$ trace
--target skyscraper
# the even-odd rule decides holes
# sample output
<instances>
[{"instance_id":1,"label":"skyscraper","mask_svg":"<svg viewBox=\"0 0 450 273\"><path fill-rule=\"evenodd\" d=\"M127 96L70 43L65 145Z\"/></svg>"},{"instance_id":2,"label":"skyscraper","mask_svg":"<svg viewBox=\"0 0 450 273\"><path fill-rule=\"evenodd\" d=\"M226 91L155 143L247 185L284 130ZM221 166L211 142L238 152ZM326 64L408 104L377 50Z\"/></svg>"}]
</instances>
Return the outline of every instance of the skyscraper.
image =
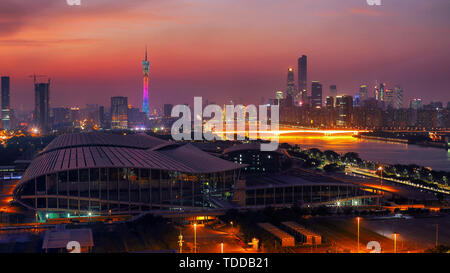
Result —
<instances>
[{"instance_id":1,"label":"skyscraper","mask_svg":"<svg viewBox=\"0 0 450 273\"><path fill-rule=\"evenodd\" d=\"M388 107L394 108L394 90L390 89L385 89L384 94L384 98L385 106Z\"/></svg>"},{"instance_id":2,"label":"skyscraper","mask_svg":"<svg viewBox=\"0 0 450 273\"><path fill-rule=\"evenodd\" d=\"M322 106L322 84L318 81L312 81L311 96L311 104L313 108L321 108Z\"/></svg>"},{"instance_id":3,"label":"skyscraper","mask_svg":"<svg viewBox=\"0 0 450 273\"><path fill-rule=\"evenodd\" d=\"M294 103L295 101L296 95L295 78L293 68L288 68L287 81L287 86L286 90L287 98L291 98Z\"/></svg>"},{"instance_id":4,"label":"skyscraper","mask_svg":"<svg viewBox=\"0 0 450 273\"><path fill-rule=\"evenodd\" d=\"M298 75L299 95L299 100L303 105L307 100L307 57L306 55L302 55L298 60Z\"/></svg>"},{"instance_id":5,"label":"skyscraper","mask_svg":"<svg viewBox=\"0 0 450 273\"><path fill-rule=\"evenodd\" d=\"M422 108L422 99L416 98L415 98L410 101L410 108L414 110L417 110Z\"/></svg>"},{"instance_id":6,"label":"skyscraper","mask_svg":"<svg viewBox=\"0 0 450 273\"><path fill-rule=\"evenodd\" d=\"M143 67L143 96L142 113L143 111L148 118L149 116L149 107L148 94L149 68L150 64L147 58L147 49L146 47L145 55L145 59L142 63Z\"/></svg>"},{"instance_id":7,"label":"skyscraper","mask_svg":"<svg viewBox=\"0 0 450 273\"><path fill-rule=\"evenodd\" d=\"M10 130L11 128L10 119L11 121L10 114L10 78L6 76L2 77L1 78L1 107L2 113L1 111L2 128L5 130Z\"/></svg>"},{"instance_id":8,"label":"skyscraper","mask_svg":"<svg viewBox=\"0 0 450 273\"><path fill-rule=\"evenodd\" d=\"M361 85L359 91L359 97L361 102L367 100L368 98L368 90L367 85Z\"/></svg>"},{"instance_id":9,"label":"skyscraper","mask_svg":"<svg viewBox=\"0 0 450 273\"><path fill-rule=\"evenodd\" d=\"M35 102L34 119L34 123L39 129L41 133L46 133L49 129L50 114L49 101L50 100L49 96L50 78L47 83L37 83L35 78L34 82L35 92Z\"/></svg>"},{"instance_id":10,"label":"skyscraper","mask_svg":"<svg viewBox=\"0 0 450 273\"><path fill-rule=\"evenodd\" d=\"M337 86L335 85L330 85L330 89L329 90L330 96L335 97L337 96Z\"/></svg>"},{"instance_id":11,"label":"skyscraper","mask_svg":"<svg viewBox=\"0 0 450 273\"><path fill-rule=\"evenodd\" d=\"M344 95L342 96L338 96L336 97L335 108L337 112L337 116L336 125L339 126L343 127L347 127L351 125L352 116L353 108L353 100L352 96Z\"/></svg>"},{"instance_id":12,"label":"skyscraper","mask_svg":"<svg viewBox=\"0 0 450 273\"><path fill-rule=\"evenodd\" d=\"M399 86L396 86L394 89L394 107L395 109L399 109L403 108L403 88Z\"/></svg>"},{"instance_id":13,"label":"skyscraper","mask_svg":"<svg viewBox=\"0 0 450 273\"><path fill-rule=\"evenodd\" d=\"M379 99L380 101L384 101L385 99L385 90L386 84L384 83L380 83L379 88Z\"/></svg>"},{"instance_id":14,"label":"skyscraper","mask_svg":"<svg viewBox=\"0 0 450 273\"><path fill-rule=\"evenodd\" d=\"M118 96L116 97L111 97L111 128L114 129L127 129L128 127L128 101L127 97L124 97Z\"/></svg>"}]
</instances>

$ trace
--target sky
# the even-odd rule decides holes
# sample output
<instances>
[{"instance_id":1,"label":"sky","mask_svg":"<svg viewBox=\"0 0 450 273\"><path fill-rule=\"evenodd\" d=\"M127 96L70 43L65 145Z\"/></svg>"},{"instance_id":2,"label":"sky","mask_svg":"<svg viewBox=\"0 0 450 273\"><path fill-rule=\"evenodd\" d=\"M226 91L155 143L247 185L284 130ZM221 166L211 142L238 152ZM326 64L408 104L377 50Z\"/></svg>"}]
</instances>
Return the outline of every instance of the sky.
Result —
<instances>
[{"instance_id":1,"label":"sky","mask_svg":"<svg viewBox=\"0 0 450 273\"><path fill-rule=\"evenodd\" d=\"M287 69L292 66L296 70L297 58L303 54L308 56L308 87L313 79L321 81L324 87L324 97L328 95L328 86L335 83L340 94L356 94L361 84L374 85L375 81L387 83L388 87L403 86L406 107L410 98L422 98L426 102L439 100L445 103L450 100L450 0L382 0L382 6L368 6L365 0L119 0L81 0L81 6L68 6L65 0L0 0L0 75L11 76L11 104L13 108L31 110L33 106L33 81L30 75L45 75L51 78L51 107L82 106L88 103L109 106L111 96L128 96L130 104L141 107L142 99L142 62L147 44L149 50L150 72L149 100L151 109L166 103L193 103L193 96L201 96L211 102L222 104L232 99L236 102L260 104L262 96L266 99L274 97L275 90L286 90Z\"/></svg>"}]
</instances>

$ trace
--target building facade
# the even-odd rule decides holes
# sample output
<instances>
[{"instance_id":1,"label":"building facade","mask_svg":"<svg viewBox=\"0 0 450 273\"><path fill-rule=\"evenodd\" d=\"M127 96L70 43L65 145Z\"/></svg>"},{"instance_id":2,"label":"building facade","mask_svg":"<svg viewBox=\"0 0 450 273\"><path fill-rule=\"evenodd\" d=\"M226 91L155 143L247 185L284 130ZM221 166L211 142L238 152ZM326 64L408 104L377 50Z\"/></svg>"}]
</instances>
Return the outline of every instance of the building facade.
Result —
<instances>
[{"instance_id":1,"label":"building facade","mask_svg":"<svg viewBox=\"0 0 450 273\"><path fill-rule=\"evenodd\" d=\"M233 196L232 188L239 175L239 170L246 166L233 163L208 154L190 144L178 145L143 134L128 135L100 133L87 133L68 134L57 137L33 160L15 189L13 195L15 200L26 207L42 213L54 213L59 217L76 212L83 214L90 213L98 215L138 213L151 210L191 210L211 208L217 200L232 200Z\"/></svg>"}]
</instances>

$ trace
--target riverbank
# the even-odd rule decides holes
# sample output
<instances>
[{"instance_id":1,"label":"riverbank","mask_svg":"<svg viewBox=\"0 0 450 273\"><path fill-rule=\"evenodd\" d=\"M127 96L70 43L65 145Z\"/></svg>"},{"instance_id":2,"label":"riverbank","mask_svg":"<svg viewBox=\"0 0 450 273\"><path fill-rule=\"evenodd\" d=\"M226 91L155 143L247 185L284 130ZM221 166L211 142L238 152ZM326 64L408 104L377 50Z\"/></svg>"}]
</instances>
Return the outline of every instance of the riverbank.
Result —
<instances>
[{"instance_id":1,"label":"riverbank","mask_svg":"<svg viewBox=\"0 0 450 273\"><path fill-rule=\"evenodd\" d=\"M450 149L450 148L448 144L443 142L427 141L414 141L410 139L397 137L391 137L373 136L360 134L358 135L357 135L352 136L359 139L368 140L372 140L388 142L393 143L409 144L421 146L426 147L431 147L445 149Z\"/></svg>"}]
</instances>

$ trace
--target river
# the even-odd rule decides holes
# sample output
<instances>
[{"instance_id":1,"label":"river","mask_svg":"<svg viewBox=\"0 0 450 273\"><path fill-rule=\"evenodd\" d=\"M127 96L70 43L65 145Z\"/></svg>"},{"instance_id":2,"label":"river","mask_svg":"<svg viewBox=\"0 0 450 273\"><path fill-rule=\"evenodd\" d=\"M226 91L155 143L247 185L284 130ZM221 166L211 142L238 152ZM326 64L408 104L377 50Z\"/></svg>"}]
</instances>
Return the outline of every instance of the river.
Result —
<instances>
[{"instance_id":1,"label":"river","mask_svg":"<svg viewBox=\"0 0 450 273\"><path fill-rule=\"evenodd\" d=\"M398 163L401 164L415 164L430 167L435 170L450 171L450 150L412 145L398 143L394 143L369 140L363 140L355 138L350 135L331 136L311 135L299 134L282 135L280 138L280 143L298 144L302 148L317 148L321 150L333 150L339 153L354 152L358 153L362 159L383 163L392 164Z\"/></svg>"}]
</instances>

